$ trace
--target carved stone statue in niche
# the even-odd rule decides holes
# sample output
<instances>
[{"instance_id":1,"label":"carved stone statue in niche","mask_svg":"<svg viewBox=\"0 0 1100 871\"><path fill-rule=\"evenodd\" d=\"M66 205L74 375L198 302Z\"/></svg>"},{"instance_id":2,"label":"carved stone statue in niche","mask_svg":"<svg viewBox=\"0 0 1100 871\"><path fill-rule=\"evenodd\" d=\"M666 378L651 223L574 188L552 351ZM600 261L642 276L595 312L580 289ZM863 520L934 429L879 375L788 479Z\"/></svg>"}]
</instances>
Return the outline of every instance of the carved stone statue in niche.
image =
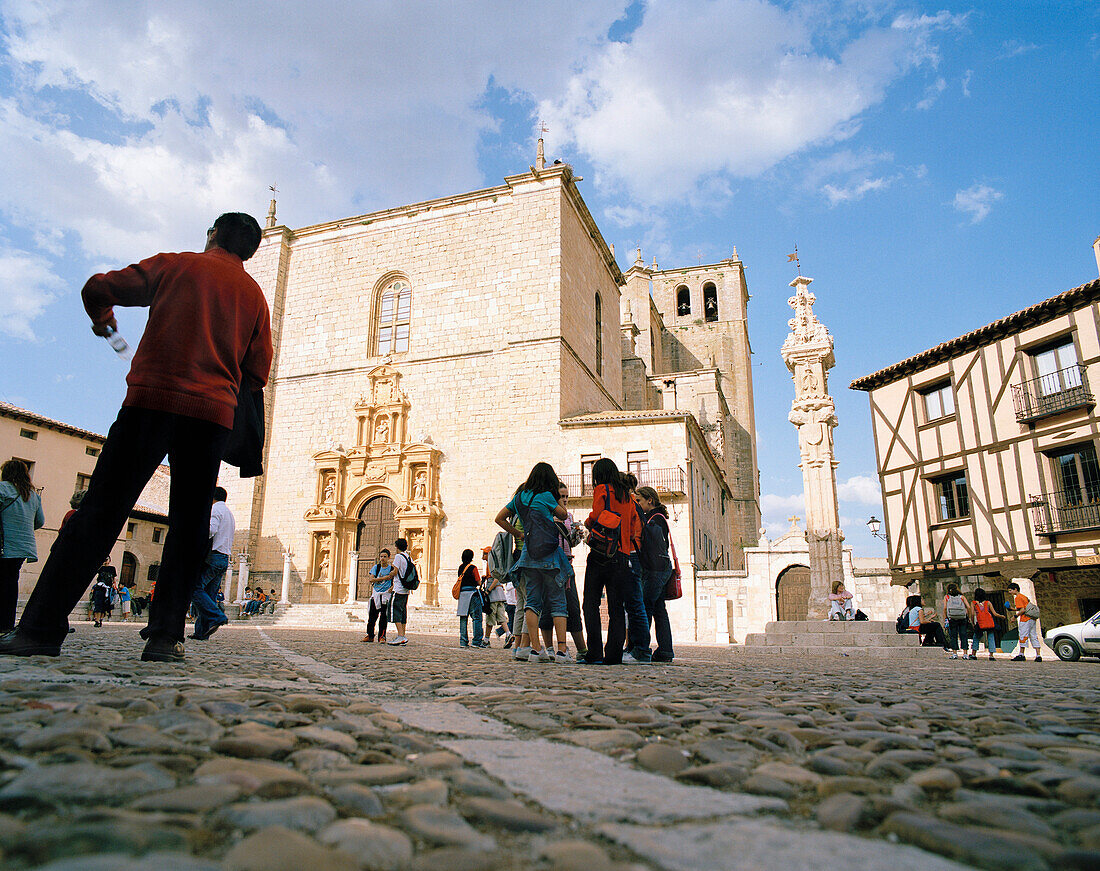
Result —
<instances>
[{"instance_id":1,"label":"carved stone statue in niche","mask_svg":"<svg viewBox=\"0 0 1100 871\"><path fill-rule=\"evenodd\" d=\"M326 475L323 491L322 504L331 504L335 501L336 485L335 475Z\"/></svg>"},{"instance_id":2,"label":"carved stone statue in niche","mask_svg":"<svg viewBox=\"0 0 1100 871\"><path fill-rule=\"evenodd\" d=\"M318 581L327 579L329 575L331 564L331 551L329 535L327 532L318 536L318 560L317 577Z\"/></svg>"},{"instance_id":3,"label":"carved stone statue in niche","mask_svg":"<svg viewBox=\"0 0 1100 871\"><path fill-rule=\"evenodd\" d=\"M409 532L408 536L410 557L414 563L422 564L421 559L423 555L424 539L424 534L422 530L414 530Z\"/></svg>"},{"instance_id":4,"label":"carved stone statue in niche","mask_svg":"<svg viewBox=\"0 0 1100 871\"><path fill-rule=\"evenodd\" d=\"M424 502L427 498L427 472L424 468L420 468L415 474L414 478L412 500L415 502Z\"/></svg>"},{"instance_id":5,"label":"carved stone statue in niche","mask_svg":"<svg viewBox=\"0 0 1100 871\"><path fill-rule=\"evenodd\" d=\"M816 394L818 385L816 376L811 368L807 368L803 371L802 378L802 389L803 395L812 395Z\"/></svg>"},{"instance_id":6,"label":"carved stone statue in niche","mask_svg":"<svg viewBox=\"0 0 1100 871\"><path fill-rule=\"evenodd\" d=\"M388 417L380 417L376 424L374 438L374 443L388 443L390 440L390 426Z\"/></svg>"}]
</instances>

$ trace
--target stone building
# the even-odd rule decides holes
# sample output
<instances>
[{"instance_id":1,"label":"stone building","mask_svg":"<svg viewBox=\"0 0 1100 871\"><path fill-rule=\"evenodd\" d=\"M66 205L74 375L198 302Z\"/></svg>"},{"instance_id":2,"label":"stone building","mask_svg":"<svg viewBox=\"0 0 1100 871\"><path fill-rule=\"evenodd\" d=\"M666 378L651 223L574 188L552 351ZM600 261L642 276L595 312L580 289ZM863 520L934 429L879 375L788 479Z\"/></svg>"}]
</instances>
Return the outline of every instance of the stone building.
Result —
<instances>
[{"instance_id":1,"label":"stone building","mask_svg":"<svg viewBox=\"0 0 1100 871\"><path fill-rule=\"evenodd\" d=\"M106 437L0 401L0 462L13 458L21 459L30 466L32 479L42 498L45 524L36 534L37 563L25 563L20 574L19 599L25 601L37 580L40 569L55 539L62 519L70 507L70 499L76 491L85 490ZM147 593L158 572L167 526L167 506L170 475L167 466L161 466L139 498L111 554L121 579L141 593Z\"/></svg>"},{"instance_id":2,"label":"stone building","mask_svg":"<svg viewBox=\"0 0 1100 871\"><path fill-rule=\"evenodd\" d=\"M1100 611L1100 465L1096 462L1100 423L1094 402L1100 381L1100 280L1094 280L852 382L852 388L868 392L883 496L889 555L895 583L913 586L928 598L939 598L947 582L956 582L968 593L977 586L1000 591L1012 578L1041 606L1043 628L1077 622Z\"/></svg>"},{"instance_id":3,"label":"stone building","mask_svg":"<svg viewBox=\"0 0 1100 871\"><path fill-rule=\"evenodd\" d=\"M425 582L413 602L435 604L441 582L448 588L464 547L480 550L497 532L492 518L537 461L548 461L571 486L572 508L577 515L589 504L591 464L605 455L660 491L670 508L675 543L685 576L685 597L671 608L678 632L690 638L695 625L695 570L740 567L743 545L755 543L759 512L744 269L737 256L709 265L664 271L638 258L624 276L585 204L569 165L536 166L491 188L292 230L276 223L273 204L261 249L247 264L271 302L276 358L267 394L268 438L265 476L242 482L230 468L221 476L238 522L237 548L251 559L251 575L278 587L286 558L292 566L291 601L346 604L367 598L366 571L379 547L404 534ZM583 547L575 563L583 574Z\"/></svg>"}]
</instances>

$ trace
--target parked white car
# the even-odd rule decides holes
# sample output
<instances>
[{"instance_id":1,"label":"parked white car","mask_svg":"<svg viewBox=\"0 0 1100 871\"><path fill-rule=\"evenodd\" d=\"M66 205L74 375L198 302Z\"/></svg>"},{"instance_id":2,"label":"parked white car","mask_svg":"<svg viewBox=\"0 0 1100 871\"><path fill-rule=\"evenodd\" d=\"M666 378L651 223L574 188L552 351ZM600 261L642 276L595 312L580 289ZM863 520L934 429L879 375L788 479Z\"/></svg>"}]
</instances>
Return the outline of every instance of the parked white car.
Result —
<instances>
[{"instance_id":1,"label":"parked white car","mask_svg":"<svg viewBox=\"0 0 1100 871\"><path fill-rule=\"evenodd\" d=\"M1046 645L1052 648L1060 659L1066 661L1077 661L1082 655L1091 656L1100 656L1100 611L1089 619L1080 623L1060 626L1043 634Z\"/></svg>"}]
</instances>

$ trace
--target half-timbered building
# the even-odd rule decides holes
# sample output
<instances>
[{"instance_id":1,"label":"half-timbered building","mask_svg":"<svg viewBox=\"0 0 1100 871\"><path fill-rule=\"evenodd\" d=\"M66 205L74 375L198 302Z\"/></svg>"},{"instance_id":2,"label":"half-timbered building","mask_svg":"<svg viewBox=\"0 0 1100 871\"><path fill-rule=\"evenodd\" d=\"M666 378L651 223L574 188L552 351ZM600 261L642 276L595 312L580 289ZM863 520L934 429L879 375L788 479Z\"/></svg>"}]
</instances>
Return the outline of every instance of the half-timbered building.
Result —
<instances>
[{"instance_id":1,"label":"half-timbered building","mask_svg":"<svg viewBox=\"0 0 1100 871\"><path fill-rule=\"evenodd\" d=\"M963 590L1001 590L1013 578L1040 603L1045 628L1086 619L1100 609L1100 465L1097 460L1100 425L1095 400L1100 384L1100 279L1051 298L857 380L850 387L868 392L884 507L889 556L894 583L918 585L922 596L939 598L948 582L957 581Z\"/></svg>"}]
</instances>

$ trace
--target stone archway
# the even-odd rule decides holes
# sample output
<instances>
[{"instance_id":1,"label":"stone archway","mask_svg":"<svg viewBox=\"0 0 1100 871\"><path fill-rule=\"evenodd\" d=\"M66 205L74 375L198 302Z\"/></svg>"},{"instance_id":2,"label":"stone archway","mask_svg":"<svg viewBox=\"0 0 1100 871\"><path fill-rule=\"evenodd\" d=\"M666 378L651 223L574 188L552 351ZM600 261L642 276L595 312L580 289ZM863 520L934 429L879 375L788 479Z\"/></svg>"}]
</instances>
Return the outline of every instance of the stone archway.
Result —
<instances>
[{"instance_id":1,"label":"stone archway","mask_svg":"<svg viewBox=\"0 0 1100 871\"><path fill-rule=\"evenodd\" d=\"M137 581L137 574L138 564L137 559L133 553L125 551L122 556L122 560L119 575L119 582L120 586L134 587Z\"/></svg>"},{"instance_id":2,"label":"stone archway","mask_svg":"<svg viewBox=\"0 0 1100 871\"><path fill-rule=\"evenodd\" d=\"M394 549L393 541L399 536L399 523L395 516L396 504L388 495L378 495L369 499L363 506L359 513L359 521L357 529L355 549L359 555L357 570L356 598L361 602L370 598L372 591L372 579L369 574L379 550L385 547L393 553Z\"/></svg>"},{"instance_id":3,"label":"stone archway","mask_svg":"<svg viewBox=\"0 0 1100 871\"><path fill-rule=\"evenodd\" d=\"M808 618L810 586L810 568L803 565L792 565L782 571L776 581L776 612L778 621L802 621Z\"/></svg>"}]
</instances>

